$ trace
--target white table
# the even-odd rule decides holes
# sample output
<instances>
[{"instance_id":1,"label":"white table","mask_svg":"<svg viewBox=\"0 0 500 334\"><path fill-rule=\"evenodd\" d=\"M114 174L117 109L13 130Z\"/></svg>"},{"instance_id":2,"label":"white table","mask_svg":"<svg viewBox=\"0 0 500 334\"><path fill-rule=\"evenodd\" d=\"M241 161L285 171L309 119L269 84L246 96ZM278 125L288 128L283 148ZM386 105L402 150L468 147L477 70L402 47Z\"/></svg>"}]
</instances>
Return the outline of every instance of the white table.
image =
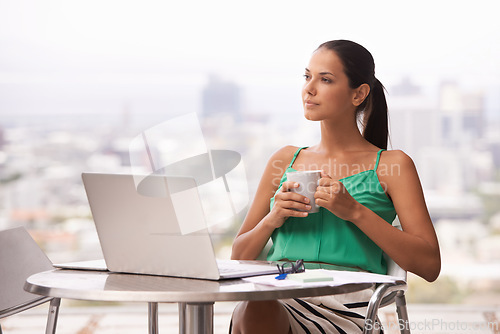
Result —
<instances>
[{"instance_id":1,"label":"white table","mask_svg":"<svg viewBox=\"0 0 500 334\"><path fill-rule=\"evenodd\" d=\"M215 302L222 301L267 300L308 297L326 295L341 294L363 290L374 285L370 283L348 284L336 286L305 287L301 286L287 287L276 287L250 283L240 279L214 281L157 276L115 273L99 271L67 270L57 269L30 275L25 284L24 289L31 293L58 298L99 301L132 302L148 302L149 324L149 334L158 334L158 303L179 303L179 333L213 333L213 306Z\"/></svg>"}]
</instances>

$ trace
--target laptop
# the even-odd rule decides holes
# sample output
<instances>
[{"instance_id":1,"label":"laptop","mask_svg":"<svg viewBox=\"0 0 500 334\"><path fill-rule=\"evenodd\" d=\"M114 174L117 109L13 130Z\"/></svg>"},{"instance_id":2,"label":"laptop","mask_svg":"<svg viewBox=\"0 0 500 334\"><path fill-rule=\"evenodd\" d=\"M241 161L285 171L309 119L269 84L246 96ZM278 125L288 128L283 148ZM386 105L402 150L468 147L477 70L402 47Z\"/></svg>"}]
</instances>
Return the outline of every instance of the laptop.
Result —
<instances>
[{"instance_id":1,"label":"laptop","mask_svg":"<svg viewBox=\"0 0 500 334\"><path fill-rule=\"evenodd\" d=\"M216 280L278 273L276 263L264 261L247 261L217 260L206 224L202 204L195 179L187 177L156 175L142 175L91 173L82 173L83 182L97 231L107 270L117 272L158 275ZM104 262L88 261L80 264L88 269L103 269ZM58 266L78 268L78 263Z\"/></svg>"}]
</instances>

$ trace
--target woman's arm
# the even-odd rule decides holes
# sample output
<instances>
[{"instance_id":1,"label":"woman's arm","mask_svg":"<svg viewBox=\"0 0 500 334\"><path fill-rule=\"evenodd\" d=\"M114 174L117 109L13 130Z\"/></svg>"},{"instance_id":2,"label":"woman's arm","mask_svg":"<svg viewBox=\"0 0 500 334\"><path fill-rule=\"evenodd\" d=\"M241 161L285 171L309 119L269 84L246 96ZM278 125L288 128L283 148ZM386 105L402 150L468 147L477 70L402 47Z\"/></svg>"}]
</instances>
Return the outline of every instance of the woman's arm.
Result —
<instances>
[{"instance_id":1,"label":"woman's arm","mask_svg":"<svg viewBox=\"0 0 500 334\"><path fill-rule=\"evenodd\" d=\"M430 281L434 281L439 275L441 267L440 251L437 237L428 211L419 177L415 166L411 158L403 152L397 150L384 152L382 156L389 167L387 175L379 175L379 180L387 185L387 194L391 197L402 226L403 232L395 229L394 241L388 241L389 237L385 238L386 249L383 250L405 270L412 272Z\"/></svg>"},{"instance_id":2,"label":"woman's arm","mask_svg":"<svg viewBox=\"0 0 500 334\"><path fill-rule=\"evenodd\" d=\"M379 179L387 194L391 197L400 220L403 231L398 230L372 211L355 200L348 193L341 182L326 179L322 179L317 194L317 202L341 218L352 222L359 228L402 268L418 275L429 281L433 281L438 277L441 267L440 254L438 242L425 202L422 189L415 166L410 157L400 151L387 151L382 154L381 164L385 164L387 173L379 173Z\"/></svg>"},{"instance_id":3,"label":"woman's arm","mask_svg":"<svg viewBox=\"0 0 500 334\"><path fill-rule=\"evenodd\" d=\"M286 191L291 187L296 186L288 181L283 184L283 191L278 194L275 198L273 209L270 212L270 199L273 197L279 186L281 178L292 158L297 148L292 146L288 146L279 150L270 158L265 169L252 203L245 219L233 243L231 259L252 260L257 258L267 243L274 230L282 225L288 216L304 217L308 214L295 209L310 209L306 205L305 200L306 198L298 194Z\"/></svg>"}]
</instances>

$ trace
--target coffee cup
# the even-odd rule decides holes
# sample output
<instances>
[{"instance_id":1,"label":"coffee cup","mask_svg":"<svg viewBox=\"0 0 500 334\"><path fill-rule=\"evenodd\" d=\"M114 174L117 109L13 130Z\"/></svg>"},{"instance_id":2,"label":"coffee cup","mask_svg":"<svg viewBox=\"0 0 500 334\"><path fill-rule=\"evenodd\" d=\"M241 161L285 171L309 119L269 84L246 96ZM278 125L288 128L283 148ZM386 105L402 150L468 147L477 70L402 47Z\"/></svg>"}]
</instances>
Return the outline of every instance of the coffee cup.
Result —
<instances>
[{"instance_id":1,"label":"coffee cup","mask_svg":"<svg viewBox=\"0 0 500 334\"><path fill-rule=\"evenodd\" d=\"M310 213L315 213L319 211L319 207L316 205L314 195L316 191L319 181L321 177L321 170L309 170L307 171L295 171L286 173L287 179L289 181L295 182L299 184L299 187L295 188L291 188L290 191L303 195L309 199L309 205L311 205L311 210L299 210L302 211L306 211Z\"/></svg>"}]
</instances>

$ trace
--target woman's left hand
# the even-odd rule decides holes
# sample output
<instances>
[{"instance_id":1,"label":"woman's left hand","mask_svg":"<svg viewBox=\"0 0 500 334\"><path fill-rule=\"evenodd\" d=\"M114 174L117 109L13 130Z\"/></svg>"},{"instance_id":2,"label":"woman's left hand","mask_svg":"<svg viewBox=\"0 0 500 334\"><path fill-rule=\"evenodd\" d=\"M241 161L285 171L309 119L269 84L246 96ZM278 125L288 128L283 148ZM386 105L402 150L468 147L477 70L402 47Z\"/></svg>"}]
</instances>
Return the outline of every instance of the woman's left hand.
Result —
<instances>
[{"instance_id":1,"label":"woman's left hand","mask_svg":"<svg viewBox=\"0 0 500 334\"><path fill-rule=\"evenodd\" d=\"M342 182L333 179L322 170L321 176L322 176L314 196L315 198L316 204L328 210L343 220L352 221L356 215L357 210L360 208L361 204L354 199L349 193Z\"/></svg>"}]
</instances>

